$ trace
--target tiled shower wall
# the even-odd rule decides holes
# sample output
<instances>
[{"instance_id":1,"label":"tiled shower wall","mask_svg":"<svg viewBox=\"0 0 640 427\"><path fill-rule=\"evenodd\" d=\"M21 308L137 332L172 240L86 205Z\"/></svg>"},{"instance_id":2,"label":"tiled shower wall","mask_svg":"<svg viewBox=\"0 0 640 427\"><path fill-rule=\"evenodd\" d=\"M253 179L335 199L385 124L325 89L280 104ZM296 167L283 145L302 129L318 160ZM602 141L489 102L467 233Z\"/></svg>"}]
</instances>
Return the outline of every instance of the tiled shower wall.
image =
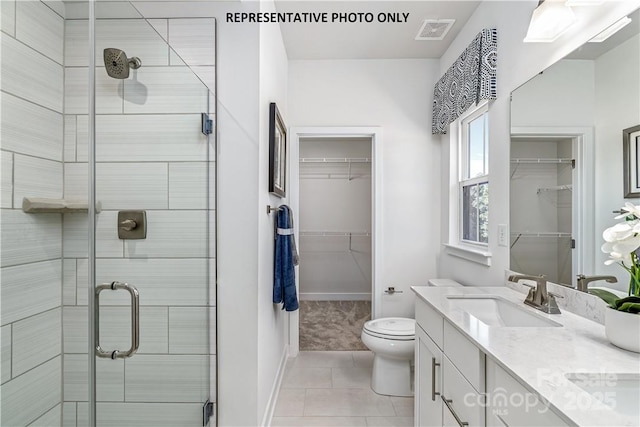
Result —
<instances>
[{"instance_id":1,"label":"tiled shower wall","mask_svg":"<svg viewBox=\"0 0 640 427\"><path fill-rule=\"evenodd\" d=\"M201 132L201 113L216 109L212 94L184 63L189 63L214 90L215 74L215 19L109 19L97 21L96 117L97 197L104 209L97 216L97 283L124 281L136 286L140 292L141 318L140 350L132 358L124 360L98 359L97 423L164 426L187 425L197 426L202 424L202 405L209 396L215 401L215 245L215 206L214 202L215 148ZM85 214L65 214L63 222L63 270L64 426L86 426L87 408L86 376L87 372L87 220ZM68 20L65 24L64 197L86 199L88 119L86 103L87 67L86 48L87 20ZM129 296L125 291L106 291L101 294L101 344L103 348L124 350L130 347ZM108 77L102 64L102 49L106 47L115 47L141 59L143 66L124 81ZM146 240L120 240L117 234L118 210L145 209L148 223ZM168 48L167 38L178 54Z\"/></svg>"},{"instance_id":2,"label":"tiled shower wall","mask_svg":"<svg viewBox=\"0 0 640 427\"><path fill-rule=\"evenodd\" d=\"M64 80L63 57L64 19L42 2L2 0L1 38L2 50L2 75L1 170L2 174L1 211L1 375L2 388L0 426L59 425L61 412L62 352L61 321L62 233L62 214L24 214L21 209L23 196L60 198L63 194L63 86Z\"/></svg>"}]
</instances>

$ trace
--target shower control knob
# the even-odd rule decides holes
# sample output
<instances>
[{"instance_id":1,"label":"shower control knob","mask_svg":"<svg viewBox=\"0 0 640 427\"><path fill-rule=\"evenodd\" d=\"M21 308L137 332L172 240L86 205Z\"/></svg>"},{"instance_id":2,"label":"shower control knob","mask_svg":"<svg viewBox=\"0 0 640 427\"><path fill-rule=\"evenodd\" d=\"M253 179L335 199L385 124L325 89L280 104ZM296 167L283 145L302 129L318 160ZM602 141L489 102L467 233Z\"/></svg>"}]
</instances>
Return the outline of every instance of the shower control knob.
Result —
<instances>
[{"instance_id":1,"label":"shower control knob","mask_svg":"<svg viewBox=\"0 0 640 427\"><path fill-rule=\"evenodd\" d=\"M137 227L137 222L131 219L129 219L122 221L120 224L120 228L127 231L131 231Z\"/></svg>"}]
</instances>

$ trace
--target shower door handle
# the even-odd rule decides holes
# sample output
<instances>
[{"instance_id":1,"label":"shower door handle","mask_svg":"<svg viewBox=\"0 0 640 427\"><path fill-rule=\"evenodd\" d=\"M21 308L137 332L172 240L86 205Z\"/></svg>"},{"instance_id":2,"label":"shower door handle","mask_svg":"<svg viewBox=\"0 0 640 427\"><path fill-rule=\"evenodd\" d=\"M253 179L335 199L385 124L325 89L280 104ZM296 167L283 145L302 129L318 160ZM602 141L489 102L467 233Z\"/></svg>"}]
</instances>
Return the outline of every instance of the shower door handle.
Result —
<instances>
[{"instance_id":1,"label":"shower door handle","mask_svg":"<svg viewBox=\"0 0 640 427\"><path fill-rule=\"evenodd\" d=\"M139 322L139 291L133 286L122 282L114 281L114 282L103 284L96 287L94 298L95 298L95 321L94 325L95 331L95 343L96 355L103 358L122 359L130 357L135 354L139 347L139 331L140 327ZM99 309L100 311L99 299L100 293L104 290L118 290L123 289L130 293L131 299L131 346L127 351L113 350L103 350L100 345L99 332Z\"/></svg>"}]
</instances>

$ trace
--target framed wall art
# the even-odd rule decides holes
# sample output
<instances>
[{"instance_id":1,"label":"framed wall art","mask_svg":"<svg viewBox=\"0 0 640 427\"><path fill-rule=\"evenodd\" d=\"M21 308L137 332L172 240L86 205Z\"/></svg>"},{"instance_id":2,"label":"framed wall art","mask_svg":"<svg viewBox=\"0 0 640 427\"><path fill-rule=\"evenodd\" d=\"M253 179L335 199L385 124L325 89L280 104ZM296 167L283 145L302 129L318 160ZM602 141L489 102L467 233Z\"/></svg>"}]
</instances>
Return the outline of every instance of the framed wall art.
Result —
<instances>
[{"instance_id":1,"label":"framed wall art","mask_svg":"<svg viewBox=\"0 0 640 427\"><path fill-rule=\"evenodd\" d=\"M287 141L286 128L281 116L275 103L270 103L269 126L269 192L282 198L286 197L286 177Z\"/></svg>"},{"instance_id":2,"label":"framed wall art","mask_svg":"<svg viewBox=\"0 0 640 427\"><path fill-rule=\"evenodd\" d=\"M632 127L623 130L624 170L624 198L640 198L640 125Z\"/></svg>"}]
</instances>

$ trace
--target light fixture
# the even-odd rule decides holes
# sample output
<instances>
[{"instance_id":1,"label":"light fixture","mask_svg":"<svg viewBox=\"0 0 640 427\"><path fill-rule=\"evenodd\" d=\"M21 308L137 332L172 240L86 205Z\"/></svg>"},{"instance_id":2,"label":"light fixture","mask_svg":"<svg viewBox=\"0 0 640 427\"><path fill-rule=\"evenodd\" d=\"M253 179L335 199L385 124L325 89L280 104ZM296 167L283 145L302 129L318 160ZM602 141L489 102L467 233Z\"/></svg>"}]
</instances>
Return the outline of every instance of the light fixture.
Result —
<instances>
[{"instance_id":1,"label":"light fixture","mask_svg":"<svg viewBox=\"0 0 640 427\"><path fill-rule=\"evenodd\" d=\"M615 23L604 30L593 38L588 41L591 42L602 42L620 30L627 25L633 21L628 17L624 17Z\"/></svg>"},{"instance_id":2,"label":"light fixture","mask_svg":"<svg viewBox=\"0 0 640 427\"><path fill-rule=\"evenodd\" d=\"M576 20L573 10L565 4L565 0L542 0L534 11L529 26L524 42L553 42L561 36Z\"/></svg>"}]
</instances>

